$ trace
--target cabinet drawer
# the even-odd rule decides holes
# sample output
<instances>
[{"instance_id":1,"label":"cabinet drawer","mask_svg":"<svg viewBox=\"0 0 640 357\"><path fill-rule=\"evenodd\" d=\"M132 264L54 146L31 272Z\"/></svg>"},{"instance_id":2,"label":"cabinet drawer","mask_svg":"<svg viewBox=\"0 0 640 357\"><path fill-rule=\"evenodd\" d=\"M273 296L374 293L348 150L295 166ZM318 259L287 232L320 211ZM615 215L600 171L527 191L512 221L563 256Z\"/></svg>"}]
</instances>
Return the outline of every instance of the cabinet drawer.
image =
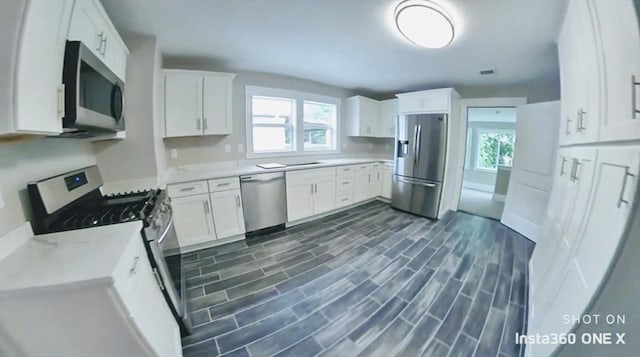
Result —
<instances>
[{"instance_id":1,"label":"cabinet drawer","mask_svg":"<svg viewBox=\"0 0 640 357\"><path fill-rule=\"evenodd\" d=\"M170 197L174 198L195 195L204 193L208 193L207 181L194 181L192 182L183 183L177 184L172 184L167 186Z\"/></svg>"},{"instance_id":2,"label":"cabinet drawer","mask_svg":"<svg viewBox=\"0 0 640 357\"><path fill-rule=\"evenodd\" d=\"M384 162L382 165L385 170L393 170L393 163L391 162Z\"/></svg>"},{"instance_id":3,"label":"cabinet drawer","mask_svg":"<svg viewBox=\"0 0 640 357\"><path fill-rule=\"evenodd\" d=\"M337 167L337 175L349 175L353 174L354 171L356 166L352 165L348 165L350 166L341 166Z\"/></svg>"},{"instance_id":4,"label":"cabinet drawer","mask_svg":"<svg viewBox=\"0 0 640 357\"><path fill-rule=\"evenodd\" d=\"M340 193L347 193L352 192L353 186L353 178L351 177L339 177L337 181L337 192Z\"/></svg>"},{"instance_id":5,"label":"cabinet drawer","mask_svg":"<svg viewBox=\"0 0 640 357\"><path fill-rule=\"evenodd\" d=\"M342 207L347 206L353 203L353 194L348 194L350 195L338 195L336 198L336 207Z\"/></svg>"},{"instance_id":6,"label":"cabinet drawer","mask_svg":"<svg viewBox=\"0 0 640 357\"><path fill-rule=\"evenodd\" d=\"M355 172L369 172L372 168L372 164L359 164L361 165L356 165L355 170Z\"/></svg>"},{"instance_id":7,"label":"cabinet drawer","mask_svg":"<svg viewBox=\"0 0 640 357\"><path fill-rule=\"evenodd\" d=\"M309 179L314 180L319 178L330 177L335 177L336 171L335 166L330 168L308 169L304 170L288 171L286 172L286 176L287 180L293 179L296 180L301 179L299 180Z\"/></svg>"},{"instance_id":8,"label":"cabinet drawer","mask_svg":"<svg viewBox=\"0 0 640 357\"><path fill-rule=\"evenodd\" d=\"M237 177L228 177L230 178L214 179L208 181L209 191L210 192L227 191L225 190L240 189L239 178Z\"/></svg>"},{"instance_id":9,"label":"cabinet drawer","mask_svg":"<svg viewBox=\"0 0 640 357\"><path fill-rule=\"evenodd\" d=\"M382 164L380 163L373 163L369 165L372 170L376 170L381 168L382 166Z\"/></svg>"}]
</instances>

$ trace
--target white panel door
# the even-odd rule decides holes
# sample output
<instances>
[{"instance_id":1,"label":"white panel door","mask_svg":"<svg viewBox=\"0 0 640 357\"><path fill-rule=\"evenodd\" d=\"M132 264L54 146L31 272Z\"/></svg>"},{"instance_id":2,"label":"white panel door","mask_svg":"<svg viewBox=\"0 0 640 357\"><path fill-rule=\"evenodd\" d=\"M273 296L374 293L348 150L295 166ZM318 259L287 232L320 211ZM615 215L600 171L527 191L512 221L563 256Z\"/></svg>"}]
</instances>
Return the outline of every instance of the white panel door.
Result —
<instances>
[{"instance_id":1,"label":"white panel door","mask_svg":"<svg viewBox=\"0 0 640 357\"><path fill-rule=\"evenodd\" d=\"M542 221L549 198L553 178L557 141L557 130L559 123L560 103L558 101L519 106L517 112L516 138L515 155L505 206L501 221L505 225L517 231L533 241L537 240L539 226Z\"/></svg>"},{"instance_id":2,"label":"white panel door","mask_svg":"<svg viewBox=\"0 0 640 357\"><path fill-rule=\"evenodd\" d=\"M336 208L336 181L335 177L328 177L316 180L314 184L314 196L313 198L314 214L318 214L326 212Z\"/></svg>"},{"instance_id":3,"label":"white panel door","mask_svg":"<svg viewBox=\"0 0 640 357\"><path fill-rule=\"evenodd\" d=\"M378 135L376 135L380 137L395 138L395 124L397 120L398 112L398 99L390 99L390 100L379 101L380 120L379 127Z\"/></svg>"},{"instance_id":4,"label":"white panel door","mask_svg":"<svg viewBox=\"0 0 640 357\"><path fill-rule=\"evenodd\" d=\"M245 233L245 227L240 189L235 190L223 191L212 193L210 194L212 207L212 211L217 239L225 238Z\"/></svg>"},{"instance_id":5,"label":"white panel door","mask_svg":"<svg viewBox=\"0 0 640 357\"><path fill-rule=\"evenodd\" d=\"M172 206L174 213L174 222L179 242L181 247L185 247L191 245L211 241L216 239L214 224L211 212L211 205L208 193L198 195L176 198L172 200Z\"/></svg>"},{"instance_id":6,"label":"white panel door","mask_svg":"<svg viewBox=\"0 0 640 357\"><path fill-rule=\"evenodd\" d=\"M203 134L202 121L202 92L203 80L201 75L185 73L179 73L169 72L165 74L165 113L166 137L195 136L200 136Z\"/></svg>"},{"instance_id":7,"label":"white panel door","mask_svg":"<svg viewBox=\"0 0 640 357\"><path fill-rule=\"evenodd\" d=\"M604 115L601 126L601 139L606 141L615 140L630 140L640 138L640 30L638 26L638 20L632 0L619 0L615 1L601 0L594 2L597 15L602 43L602 49L605 72L606 100Z\"/></svg>"},{"instance_id":8,"label":"white panel door","mask_svg":"<svg viewBox=\"0 0 640 357\"><path fill-rule=\"evenodd\" d=\"M230 112L231 108L230 93L230 79L216 75L204 75L203 110L203 126L205 135L220 135L231 134L231 117Z\"/></svg>"},{"instance_id":9,"label":"white panel door","mask_svg":"<svg viewBox=\"0 0 640 357\"><path fill-rule=\"evenodd\" d=\"M360 109L359 113L360 127L360 135L363 136L373 137L380 136L378 132L379 126L379 111L378 102L374 100L364 97L360 97Z\"/></svg>"},{"instance_id":10,"label":"white panel door","mask_svg":"<svg viewBox=\"0 0 640 357\"><path fill-rule=\"evenodd\" d=\"M287 192L287 214L289 222L312 216L314 207L313 204L313 197L314 187L313 183L307 180L291 180L287 182L286 194Z\"/></svg>"},{"instance_id":11,"label":"white panel door","mask_svg":"<svg viewBox=\"0 0 640 357\"><path fill-rule=\"evenodd\" d=\"M23 24L17 64L15 101L16 105L16 130L21 131L43 133L62 133L63 104L62 75L63 62L66 40L72 8L72 1L29 1L27 5Z\"/></svg>"},{"instance_id":12,"label":"white panel door","mask_svg":"<svg viewBox=\"0 0 640 357\"><path fill-rule=\"evenodd\" d=\"M379 171L372 171L370 175L370 185L369 187L370 191L369 196L372 198L379 196L382 194L382 186L383 180L382 175L383 175L381 170L377 170Z\"/></svg>"}]
</instances>

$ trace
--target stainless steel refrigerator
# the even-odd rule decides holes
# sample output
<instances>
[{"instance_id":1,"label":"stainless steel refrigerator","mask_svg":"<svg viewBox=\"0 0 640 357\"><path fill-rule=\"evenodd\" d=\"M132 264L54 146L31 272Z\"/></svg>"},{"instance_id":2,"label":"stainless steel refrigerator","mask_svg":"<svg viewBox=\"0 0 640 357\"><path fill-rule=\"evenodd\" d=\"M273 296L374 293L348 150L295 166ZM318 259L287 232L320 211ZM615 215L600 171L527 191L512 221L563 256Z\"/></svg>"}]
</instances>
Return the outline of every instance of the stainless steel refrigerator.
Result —
<instances>
[{"instance_id":1,"label":"stainless steel refrigerator","mask_svg":"<svg viewBox=\"0 0 640 357\"><path fill-rule=\"evenodd\" d=\"M392 207L418 215L433 218L437 218L440 207L446 157L448 118L447 114L416 114L399 117L397 125L394 170L391 200Z\"/></svg>"}]
</instances>

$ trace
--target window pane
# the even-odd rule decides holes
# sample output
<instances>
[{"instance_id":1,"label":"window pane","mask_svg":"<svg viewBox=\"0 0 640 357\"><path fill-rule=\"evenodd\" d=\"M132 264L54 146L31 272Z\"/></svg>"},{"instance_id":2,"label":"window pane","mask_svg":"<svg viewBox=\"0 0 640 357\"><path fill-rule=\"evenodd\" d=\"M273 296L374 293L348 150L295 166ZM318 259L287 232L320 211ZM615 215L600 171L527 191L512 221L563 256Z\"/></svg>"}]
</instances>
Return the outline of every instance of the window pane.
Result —
<instances>
[{"instance_id":1,"label":"window pane","mask_svg":"<svg viewBox=\"0 0 640 357\"><path fill-rule=\"evenodd\" d=\"M258 96L252 96L251 99L253 152L266 152L289 151L293 151L293 128L292 121L295 116L295 99Z\"/></svg>"},{"instance_id":2,"label":"window pane","mask_svg":"<svg viewBox=\"0 0 640 357\"><path fill-rule=\"evenodd\" d=\"M291 124L291 121L294 116L295 108L295 100L291 99L283 98L268 97L252 96L252 106L253 124Z\"/></svg>"},{"instance_id":3,"label":"window pane","mask_svg":"<svg viewBox=\"0 0 640 357\"><path fill-rule=\"evenodd\" d=\"M514 151L515 141L515 134L500 134L498 138L499 143L499 147L498 164L511 167L513 162Z\"/></svg>"},{"instance_id":4,"label":"window pane","mask_svg":"<svg viewBox=\"0 0 640 357\"><path fill-rule=\"evenodd\" d=\"M492 169L497 169L497 159L499 148L498 134L492 133L480 133L479 138L478 161L477 168Z\"/></svg>"},{"instance_id":5,"label":"window pane","mask_svg":"<svg viewBox=\"0 0 640 357\"><path fill-rule=\"evenodd\" d=\"M332 150L336 148L335 132L336 128L337 106L332 104L304 101L303 106L304 142L304 150Z\"/></svg>"},{"instance_id":6,"label":"window pane","mask_svg":"<svg viewBox=\"0 0 640 357\"><path fill-rule=\"evenodd\" d=\"M267 127L257 126L253 126L253 151L256 152L292 151L293 149L292 140L292 127L290 126L275 127L271 126Z\"/></svg>"}]
</instances>

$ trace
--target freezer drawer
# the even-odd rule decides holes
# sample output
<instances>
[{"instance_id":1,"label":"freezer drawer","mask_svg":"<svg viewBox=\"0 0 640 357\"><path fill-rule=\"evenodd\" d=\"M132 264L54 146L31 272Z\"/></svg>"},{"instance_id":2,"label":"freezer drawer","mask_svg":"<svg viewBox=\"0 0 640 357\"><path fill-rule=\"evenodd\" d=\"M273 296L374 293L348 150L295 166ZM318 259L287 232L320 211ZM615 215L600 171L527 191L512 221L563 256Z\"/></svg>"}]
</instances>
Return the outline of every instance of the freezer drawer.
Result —
<instances>
[{"instance_id":1,"label":"freezer drawer","mask_svg":"<svg viewBox=\"0 0 640 357\"><path fill-rule=\"evenodd\" d=\"M402 176L394 175L392 183L391 206L394 208L429 218L437 219L439 209L442 186L442 184L438 182L419 180Z\"/></svg>"}]
</instances>

